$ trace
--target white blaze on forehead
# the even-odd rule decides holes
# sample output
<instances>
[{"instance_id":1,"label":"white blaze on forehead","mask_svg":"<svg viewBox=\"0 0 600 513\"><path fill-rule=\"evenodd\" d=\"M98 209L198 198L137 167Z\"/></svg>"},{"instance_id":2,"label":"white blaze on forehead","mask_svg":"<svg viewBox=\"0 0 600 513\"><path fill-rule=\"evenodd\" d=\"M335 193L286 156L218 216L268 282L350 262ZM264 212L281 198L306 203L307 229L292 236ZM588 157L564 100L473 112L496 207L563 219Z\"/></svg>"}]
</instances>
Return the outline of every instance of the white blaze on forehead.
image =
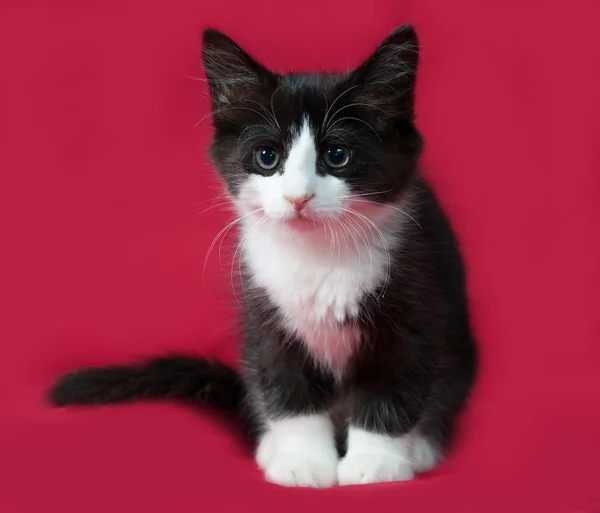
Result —
<instances>
[{"instance_id":1,"label":"white blaze on forehead","mask_svg":"<svg viewBox=\"0 0 600 513\"><path fill-rule=\"evenodd\" d=\"M301 197L307 195L311 195L316 192L317 180L316 168L317 154L314 136L307 119L305 118L299 131L293 139L289 153L284 163L283 176L283 192L285 196L294 197Z\"/></svg>"}]
</instances>

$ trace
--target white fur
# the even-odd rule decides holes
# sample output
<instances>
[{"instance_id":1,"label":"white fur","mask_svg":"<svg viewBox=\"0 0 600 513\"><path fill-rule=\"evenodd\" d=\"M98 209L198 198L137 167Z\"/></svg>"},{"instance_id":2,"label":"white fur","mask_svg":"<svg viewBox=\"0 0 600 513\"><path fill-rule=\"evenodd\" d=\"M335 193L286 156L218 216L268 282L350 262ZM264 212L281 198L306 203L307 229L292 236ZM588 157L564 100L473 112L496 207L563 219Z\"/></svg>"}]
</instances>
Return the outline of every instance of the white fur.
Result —
<instances>
[{"instance_id":1,"label":"white fur","mask_svg":"<svg viewBox=\"0 0 600 513\"><path fill-rule=\"evenodd\" d=\"M411 480L414 476L414 471L410 456L411 448L411 434L400 437L393 437L369 432L361 429L350 427L348 434L348 450L346 455L340 463L338 469L338 480L340 485L348 485Z\"/></svg>"},{"instance_id":2,"label":"white fur","mask_svg":"<svg viewBox=\"0 0 600 513\"><path fill-rule=\"evenodd\" d=\"M319 176L316 171L318 157L313 136L306 121L301 131L297 134L283 167L283 172L268 176L252 175L243 186L237 201L238 209L243 216L243 256L250 267L255 284L266 289L272 301L280 308L285 326L290 334L299 337L316 360L341 373L360 343L360 332L354 321L359 316L359 301L382 283L386 276L388 263L385 247L395 243L395 237L388 231L378 232L390 210L383 207L361 202L352 205L351 192L345 182L333 176ZM313 196L301 214L297 213L286 197ZM351 214L345 210L350 207L361 214Z\"/></svg>"},{"instance_id":3,"label":"white fur","mask_svg":"<svg viewBox=\"0 0 600 513\"><path fill-rule=\"evenodd\" d=\"M264 471L266 479L270 482L285 486L297 486L323 488L334 486L337 481L338 456L334 438L334 428L328 414L292 417L269 422L267 430L261 437L256 455L256 460L260 468Z\"/></svg>"},{"instance_id":4,"label":"white fur","mask_svg":"<svg viewBox=\"0 0 600 513\"><path fill-rule=\"evenodd\" d=\"M425 437L414 431L412 442L411 451L411 459L414 471L418 473L430 471L438 464L442 457L442 453L439 448L435 446Z\"/></svg>"}]
</instances>

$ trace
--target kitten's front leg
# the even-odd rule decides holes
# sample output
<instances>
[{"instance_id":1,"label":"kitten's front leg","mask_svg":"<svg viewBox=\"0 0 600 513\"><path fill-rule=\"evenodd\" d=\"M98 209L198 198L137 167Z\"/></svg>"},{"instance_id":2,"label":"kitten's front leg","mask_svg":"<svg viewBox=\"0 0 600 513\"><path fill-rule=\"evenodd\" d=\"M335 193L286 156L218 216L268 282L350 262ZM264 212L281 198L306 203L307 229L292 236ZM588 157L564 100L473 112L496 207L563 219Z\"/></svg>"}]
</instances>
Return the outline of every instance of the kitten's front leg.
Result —
<instances>
[{"instance_id":1,"label":"kitten's front leg","mask_svg":"<svg viewBox=\"0 0 600 513\"><path fill-rule=\"evenodd\" d=\"M332 401L334 386L333 378L316 368L298 346L284 344L264 334L260 344L249 341L245 352L251 404L257 411L262 427L256 454L256 462L264 472L266 480L280 485L324 488L334 486L337 481L338 455L335 443L334 427L328 411Z\"/></svg>"},{"instance_id":2,"label":"kitten's front leg","mask_svg":"<svg viewBox=\"0 0 600 513\"><path fill-rule=\"evenodd\" d=\"M360 369L353 385L354 407L348 433L346 454L338 468L338 480L340 485L346 485L411 480L414 476L414 463L410 460L415 426L422 415L423 399L419 386L423 377L406 369L394 369L381 362L379 368Z\"/></svg>"},{"instance_id":3,"label":"kitten's front leg","mask_svg":"<svg viewBox=\"0 0 600 513\"><path fill-rule=\"evenodd\" d=\"M348 451L346 455L341 461L338 468L338 479L340 485L366 484L371 483L412 480L414 476L413 465L410 458L410 435L395 436L362 429L355 426L350 426L348 434Z\"/></svg>"},{"instance_id":4,"label":"kitten's front leg","mask_svg":"<svg viewBox=\"0 0 600 513\"><path fill-rule=\"evenodd\" d=\"M266 430L261 437L256 455L256 460L259 466L263 470L268 481L285 486L298 486L322 488L330 487L336 484L337 480L338 455L335 445L333 426L329 417L326 413L294 415L280 419L268 421Z\"/></svg>"}]
</instances>

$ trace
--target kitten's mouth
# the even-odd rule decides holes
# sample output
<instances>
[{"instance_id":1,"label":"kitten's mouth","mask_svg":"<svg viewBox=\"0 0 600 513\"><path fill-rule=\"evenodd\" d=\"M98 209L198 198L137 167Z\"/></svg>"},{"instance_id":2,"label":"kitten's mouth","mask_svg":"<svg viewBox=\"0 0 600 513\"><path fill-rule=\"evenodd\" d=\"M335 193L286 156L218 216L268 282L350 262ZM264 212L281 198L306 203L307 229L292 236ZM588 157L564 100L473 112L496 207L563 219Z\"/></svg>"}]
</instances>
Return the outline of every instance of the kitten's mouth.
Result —
<instances>
[{"instance_id":1,"label":"kitten's mouth","mask_svg":"<svg viewBox=\"0 0 600 513\"><path fill-rule=\"evenodd\" d=\"M308 231L316 228L319 224L315 218L309 217L302 213L299 213L293 217L289 218L285 221L287 225L294 229L301 231Z\"/></svg>"}]
</instances>

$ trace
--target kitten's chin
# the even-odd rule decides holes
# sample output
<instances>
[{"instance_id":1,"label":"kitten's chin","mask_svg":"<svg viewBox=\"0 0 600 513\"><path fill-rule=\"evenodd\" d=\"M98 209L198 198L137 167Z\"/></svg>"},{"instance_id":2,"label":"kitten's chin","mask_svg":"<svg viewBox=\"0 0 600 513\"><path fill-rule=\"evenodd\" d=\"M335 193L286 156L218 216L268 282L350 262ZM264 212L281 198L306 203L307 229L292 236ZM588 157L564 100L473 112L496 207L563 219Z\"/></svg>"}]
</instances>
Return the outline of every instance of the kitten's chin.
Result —
<instances>
[{"instance_id":1,"label":"kitten's chin","mask_svg":"<svg viewBox=\"0 0 600 513\"><path fill-rule=\"evenodd\" d=\"M308 232L313 231L319 227L320 227L322 223L315 219L303 216L295 216L297 217L290 218L283 221L287 227L295 231L304 232Z\"/></svg>"}]
</instances>

